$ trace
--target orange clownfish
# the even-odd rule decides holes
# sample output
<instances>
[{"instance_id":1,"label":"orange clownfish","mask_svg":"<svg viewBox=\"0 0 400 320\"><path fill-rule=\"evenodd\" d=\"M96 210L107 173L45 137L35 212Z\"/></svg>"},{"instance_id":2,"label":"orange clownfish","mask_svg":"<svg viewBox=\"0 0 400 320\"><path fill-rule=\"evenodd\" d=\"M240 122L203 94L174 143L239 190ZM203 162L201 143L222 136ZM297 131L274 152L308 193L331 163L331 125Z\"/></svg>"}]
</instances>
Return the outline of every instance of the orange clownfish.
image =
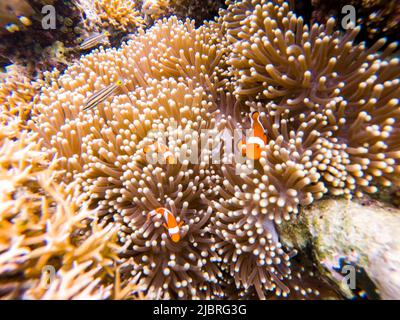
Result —
<instances>
[{"instance_id":1,"label":"orange clownfish","mask_svg":"<svg viewBox=\"0 0 400 320\"><path fill-rule=\"evenodd\" d=\"M168 231L168 233L172 241L176 243L180 241L180 228L183 224L183 220L178 224L172 212L165 208L157 208L149 213L148 218L149 219L151 215L159 214L164 217L164 221L163 225Z\"/></svg>"},{"instance_id":2,"label":"orange clownfish","mask_svg":"<svg viewBox=\"0 0 400 320\"><path fill-rule=\"evenodd\" d=\"M251 113L251 127L252 131L251 136L246 139L241 141L238 146L242 152L243 156L247 156L250 160L256 160L260 159L261 155L262 148L266 145L267 141L266 131L262 124L260 120L260 115L258 111L256 111Z\"/></svg>"},{"instance_id":3,"label":"orange clownfish","mask_svg":"<svg viewBox=\"0 0 400 320\"><path fill-rule=\"evenodd\" d=\"M166 145L162 144L164 143L155 142L154 144L147 146L143 147L145 148L143 149L146 154L150 152L160 152L165 160L167 164L175 164L175 158L173 154Z\"/></svg>"}]
</instances>

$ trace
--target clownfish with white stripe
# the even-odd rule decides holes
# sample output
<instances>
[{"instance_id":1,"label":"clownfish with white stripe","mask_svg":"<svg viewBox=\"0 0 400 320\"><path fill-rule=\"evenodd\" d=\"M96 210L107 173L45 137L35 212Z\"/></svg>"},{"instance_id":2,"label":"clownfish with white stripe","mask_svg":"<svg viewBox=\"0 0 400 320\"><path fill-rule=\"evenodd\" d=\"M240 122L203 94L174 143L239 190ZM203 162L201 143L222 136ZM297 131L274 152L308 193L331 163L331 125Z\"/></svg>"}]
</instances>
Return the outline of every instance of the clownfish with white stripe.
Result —
<instances>
[{"instance_id":1,"label":"clownfish with white stripe","mask_svg":"<svg viewBox=\"0 0 400 320\"><path fill-rule=\"evenodd\" d=\"M144 149L143 149L146 154L150 152L160 152L167 164L176 164L175 158L173 153L170 150L165 144L158 142L156 142L152 144L144 147Z\"/></svg>"},{"instance_id":2,"label":"clownfish with white stripe","mask_svg":"<svg viewBox=\"0 0 400 320\"><path fill-rule=\"evenodd\" d=\"M260 120L260 115L258 111L256 111L251 113L250 119L251 121L251 127L252 131L251 136L244 140L240 141L238 147L242 151L242 155L252 160L259 160L261 156L262 148L264 148L267 142L267 138L266 131Z\"/></svg>"},{"instance_id":3,"label":"clownfish with white stripe","mask_svg":"<svg viewBox=\"0 0 400 320\"><path fill-rule=\"evenodd\" d=\"M181 237L180 236L180 228L183 224L183 221L182 221L178 223L175 217L172 212L165 208L160 208L150 211L148 215L147 221L149 220L151 216L158 214L162 216L164 220L163 226L167 229L169 235L172 241L176 243L180 241Z\"/></svg>"}]
</instances>

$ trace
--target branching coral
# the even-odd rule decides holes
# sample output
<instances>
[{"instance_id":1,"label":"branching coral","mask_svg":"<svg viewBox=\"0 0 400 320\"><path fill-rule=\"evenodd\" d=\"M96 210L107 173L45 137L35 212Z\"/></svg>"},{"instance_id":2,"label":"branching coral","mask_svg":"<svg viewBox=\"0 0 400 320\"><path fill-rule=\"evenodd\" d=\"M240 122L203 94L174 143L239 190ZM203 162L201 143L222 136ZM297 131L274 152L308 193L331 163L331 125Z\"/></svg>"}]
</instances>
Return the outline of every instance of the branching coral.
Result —
<instances>
[{"instance_id":1,"label":"branching coral","mask_svg":"<svg viewBox=\"0 0 400 320\"><path fill-rule=\"evenodd\" d=\"M7 123L8 119L13 119L17 118L23 126L29 118L32 106L32 99L38 89L39 85L37 83L33 83L26 74L24 68L16 65L12 65L7 68L7 72L0 74L0 94L1 116L0 122Z\"/></svg>"},{"instance_id":2,"label":"branching coral","mask_svg":"<svg viewBox=\"0 0 400 320\"><path fill-rule=\"evenodd\" d=\"M104 28L111 27L123 31L132 31L144 24L144 20L140 13L138 10L138 1L130 1L108 0L94 0L94 7L97 12L98 17L100 18L102 27Z\"/></svg>"},{"instance_id":3,"label":"branching coral","mask_svg":"<svg viewBox=\"0 0 400 320\"><path fill-rule=\"evenodd\" d=\"M150 17L153 19L157 19L167 14L169 10L168 9L171 4L169 0L143 0L142 5L141 12L146 16Z\"/></svg>"},{"instance_id":4,"label":"branching coral","mask_svg":"<svg viewBox=\"0 0 400 320\"><path fill-rule=\"evenodd\" d=\"M111 226L106 226L96 223L93 212L82 207L74 185L65 187L56 183L61 173L56 168L57 163L52 160L49 154L42 151L35 137L26 132L20 133L18 129L10 130L12 123L8 123L8 131L3 130L0 145L0 184L1 188L0 227L0 293L3 298L26 297L24 298L47 299L60 297L54 290L61 287L62 298L112 297L113 291L110 292L110 282L116 275L115 265L119 261L115 258L120 248L115 244L116 229ZM44 272L46 268L54 269L56 279L49 279L50 287L41 279L47 276ZM124 285L132 289L124 295L132 294L138 290L125 282ZM78 271L80 279L78 284L73 284ZM82 263L82 267L74 266ZM71 286L71 291L66 290Z\"/></svg>"}]
</instances>

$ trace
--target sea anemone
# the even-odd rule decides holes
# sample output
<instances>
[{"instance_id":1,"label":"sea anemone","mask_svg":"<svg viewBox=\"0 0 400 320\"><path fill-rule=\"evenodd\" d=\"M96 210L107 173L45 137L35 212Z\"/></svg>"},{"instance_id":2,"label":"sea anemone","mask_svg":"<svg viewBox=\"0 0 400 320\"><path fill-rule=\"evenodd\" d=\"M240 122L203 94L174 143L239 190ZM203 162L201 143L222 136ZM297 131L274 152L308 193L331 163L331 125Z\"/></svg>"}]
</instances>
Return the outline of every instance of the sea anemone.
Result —
<instances>
[{"instance_id":1,"label":"sea anemone","mask_svg":"<svg viewBox=\"0 0 400 320\"><path fill-rule=\"evenodd\" d=\"M378 189L370 183L380 184L386 187L399 183L398 176L391 174L399 171L398 128L397 123L400 86L398 75L400 71L399 59L389 57L398 48L395 43L391 44L382 52L377 51L386 43L382 39L369 49L363 44L353 43L359 28L347 32L342 38L333 30L334 20L330 19L326 26L315 24L310 27L304 24L303 19L294 14L286 2L261 2L250 15L247 10L247 17L241 25L240 31L233 27L238 39L231 37L233 49L228 61L232 68L237 98L265 104L272 99L276 114L287 113L288 118L285 122L285 126L296 131L305 123L297 119L308 119L311 113L322 114L322 119L326 120L318 131L322 134L327 134L340 144L346 144L345 152L349 155L349 160L339 161L346 164L348 175L347 184L356 184L356 194L361 196L362 192L373 193ZM231 12L235 11L236 5L232 5ZM278 125L278 131L283 128Z\"/></svg>"},{"instance_id":2,"label":"sea anemone","mask_svg":"<svg viewBox=\"0 0 400 320\"><path fill-rule=\"evenodd\" d=\"M13 270L27 279L22 293L7 289L6 294L34 298L134 298L141 289L150 298L264 298L281 297L322 298L330 296L330 286L322 283L314 269L299 265L296 249L282 246L278 227L285 219L293 223L300 209L327 195L351 197L377 191L377 185L388 187L399 186L399 60L391 57L397 46L392 44L381 52L384 40L369 48L355 42L358 28L342 35L334 30L334 19L329 19L326 25L306 25L284 1L246 0L230 4L218 19L196 28L193 20L180 21L175 17L158 21L148 30L141 29L119 48L107 49L101 48L84 55L62 74L47 75L39 94L34 97L33 110L28 125L30 132L14 141L7 138L7 146L29 141L28 146L38 154L27 162L43 161L39 165L27 166L47 174L29 176L29 189L37 201L38 207L30 206L29 224L22 224L22 231L12 229L26 211L6 215L4 229L27 235L14 250L9 236L0 252L0 270ZM259 159L252 160L237 152L236 129L250 129L249 114L259 111L267 142L262 146ZM56 281L46 290L35 290L28 281L39 282L40 271L46 264L55 267ZM158 210L168 211L176 221L179 237L173 237L163 225L164 217ZM12 256L11 265L1 266L2 257ZM15 288L7 271L2 271L6 276L8 288ZM3 167L9 177L15 165ZM94 102L91 109L83 110L88 100ZM72 289L56 295L61 286ZM2 133L5 137L15 131L10 128ZM18 189L28 184L27 180L21 180Z\"/></svg>"},{"instance_id":3,"label":"sea anemone","mask_svg":"<svg viewBox=\"0 0 400 320\"><path fill-rule=\"evenodd\" d=\"M82 137L81 150L82 173L73 170L73 176L79 181L84 193L90 200L91 205L98 208L98 217L119 227L119 240L125 249L120 253L124 257L133 257L136 262L135 271L142 273L149 291L158 296L164 297L208 297L222 293L217 284L217 269L209 259L216 259L210 248L214 238L207 232L207 224L211 213L204 199L212 179L212 171L206 162L192 166L188 160L182 162L182 156L191 157L192 145L200 139L202 130L210 129L216 123L210 119L210 114L207 109L212 107L203 88L190 81L186 84L170 78L159 81L154 80L151 86L135 90L128 96L120 96L108 107L103 110L111 117L107 122L101 121L99 116L89 117L97 120L86 124L88 116L75 120L77 128L87 129L87 135ZM186 221L181 242L175 245L166 236L158 217L146 222L147 214L158 207L166 207L179 217L179 221ZM165 164L148 164L143 148L154 143L162 138L181 162L171 167ZM202 290L197 287L201 283ZM158 105L158 110L152 106Z\"/></svg>"},{"instance_id":4,"label":"sea anemone","mask_svg":"<svg viewBox=\"0 0 400 320\"><path fill-rule=\"evenodd\" d=\"M222 274L216 263L219 259L213 246L215 239L209 228L209 223L212 212L206 200L214 196L210 186L218 182L213 169L209 164L208 154L200 150L193 156L193 147L201 138L200 131L190 122L186 125L170 125L170 121L156 121L153 126L154 135L149 135L149 142L146 137L143 142L145 144L160 140L168 141L169 148L177 157L177 164L170 165L159 163L149 163L141 149L127 165L120 180L122 186L113 189L113 197L117 197L115 201L106 200L107 205L114 202L115 211L114 218L121 226L119 234L127 249L122 255L133 256L137 267L137 272L142 271L151 292L162 298L212 298L225 296L221 286L223 282ZM175 244L162 225L163 217L158 215L149 218L148 213L160 207L170 210L182 225L180 233L181 240ZM189 160L193 157L201 157L200 163L194 164Z\"/></svg>"},{"instance_id":5,"label":"sea anemone","mask_svg":"<svg viewBox=\"0 0 400 320\"><path fill-rule=\"evenodd\" d=\"M101 88L120 79L124 82L124 92L133 92L137 86L145 88L153 81L172 77L177 80L182 79L189 84L182 83L176 84L180 88L188 85L192 87L202 83L207 90L222 85L218 74L219 70L219 64L222 59L224 51L220 52L218 43L214 44L215 39L211 28L195 29L192 22L181 23L174 17L163 22L159 22L146 33L142 32L118 50L96 50L92 53L82 57L81 63L73 65L60 77L49 86L42 88L41 98L36 105L38 116L36 122L30 122L31 127L34 131L38 131L45 140L47 147L52 146L65 163L63 166L68 169L67 178L75 171L81 171L85 161L82 154L82 143L85 136L100 133L103 125L107 122L118 116L117 125L129 126L128 121L119 117L118 112L113 113L110 108L101 106L94 115L81 112L84 101ZM115 106L127 104L128 108L135 97L125 93L114 98L119 100ZM132 123L150 128L150 122L143 122L137 113L132 110ZM191 93L184 90L182 103L186 104L185 95ZM163 100L166 110L173 108L168 106L168 100ZM114 105L111 99L105 102L106 106ZM145 109L146 114L154 111ZM150 113L145 117L151 120ZM128 141L135 137L127 137ZM106 113L100 112L103 108ZM194 99L199 99L195 94ZM154 88L154 94L158 95Z\"/></svg>"},{"instance_id":6,"label":"sea anemone","mask_svg":"<svg viewBox=\"0 0 400 320\"><path fill-rule=\"evenodd\" d=\"M99 210L98 215L103 220L118 226L119 241L123 246L122 257L133 257L137 264L133 270L142 273L150 293L163 297L209 297L222 294L217 279L220 273L212 260L216 259L211 247L214 240L207 228L210 213L204 194L211 193L212 171L207 160L194 165L189 162L194 143L203 138L202 130L212 130L217 125L210 114L215 108L207 88L219 84L216 69L223 54L217 53L211 32L197 31L191 22L181 23L173 18L155 25L147 34L142 33L119 50L96 51L82 59L81 64L73 66L51 86L43 89L39 105L42 110L31 124L33 130L41 134L47 147L61 156L61 166L67 169L66 180L76 180L91 205ZM115 81L119 77L123 79L126 93L122 92L89 113L81 112L84 91L88 97L101 86L102 81ZM147 213L159 207L168 208L187 224L183 228L182 241L174 246L167 237L157 217L146 223ZM166 143L180 162L170 168L155 164L148 164L144 148L162 138L166 139ZM109 65L103 64L100 70L92 69L99 66L95 61L107 60ZM169 69L168 63L181 64L183 68ZM194 158L208 156L199 149ZM53 90L58 90L60 97L54 100ZM122 64L123 60L137 63ZM184 150L188 159L183 162ZM105 72L109 73L107 77L101 76ZM199 53L208 52L207 56Z\"/></svg>"},{"instance_id":7,"label":"sea anemone","mask_svg":"<svg viewBox=\"0 0 400 320\"><path fill-rule=\"evenodd\" d=\"M56 42L62 43L64 47L69 47L77 45L77 41L83 30L80 28L81 24L81 19L78 8L70 1L56 0L36 0L34 1L12 1L2 2L0 6L0 32L1 36L0 51L0 62L1 66L6 65L11 63L23 65L28 69L29 73L34 74L39 71L50 70L54 67L61 69L65 66L65 61L60 61L63 59L54 59L57 53L55 46ZM51 16L54 20L55 26L50 25L47 27L41 23L50 23L48 7L44 6L49 5L54 9L55 17ZM8 30L1 27L4 23ZM43 15L42 8L45 8Z\"/></svg>"}]
</instances>

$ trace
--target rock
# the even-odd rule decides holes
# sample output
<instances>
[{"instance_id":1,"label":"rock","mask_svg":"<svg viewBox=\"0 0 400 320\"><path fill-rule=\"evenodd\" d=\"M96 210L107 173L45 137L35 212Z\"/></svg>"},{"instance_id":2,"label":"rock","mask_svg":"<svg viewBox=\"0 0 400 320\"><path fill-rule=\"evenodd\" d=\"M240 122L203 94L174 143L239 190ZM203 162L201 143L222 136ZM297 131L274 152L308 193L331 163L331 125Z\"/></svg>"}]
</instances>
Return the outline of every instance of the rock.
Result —
<instances>
[{"instance_id":1,"label":"rock","mask_svg":"<svg viewBox=\"0 0 400 320\"><path fill-rule=\"evenodd\" d=\"M281 239L284 244L303 250L310 248L317 268L338 286L342 294L350 298L358 294L365 295L369 298L394 299L400 299L400 210L375 200L351 201L343 199L326 199L318 202L314 205L303 209L297 220L284 223L280 227L282 235ZM350 281L353 275L355 282Z\"/></svg>"}]
</instances>

